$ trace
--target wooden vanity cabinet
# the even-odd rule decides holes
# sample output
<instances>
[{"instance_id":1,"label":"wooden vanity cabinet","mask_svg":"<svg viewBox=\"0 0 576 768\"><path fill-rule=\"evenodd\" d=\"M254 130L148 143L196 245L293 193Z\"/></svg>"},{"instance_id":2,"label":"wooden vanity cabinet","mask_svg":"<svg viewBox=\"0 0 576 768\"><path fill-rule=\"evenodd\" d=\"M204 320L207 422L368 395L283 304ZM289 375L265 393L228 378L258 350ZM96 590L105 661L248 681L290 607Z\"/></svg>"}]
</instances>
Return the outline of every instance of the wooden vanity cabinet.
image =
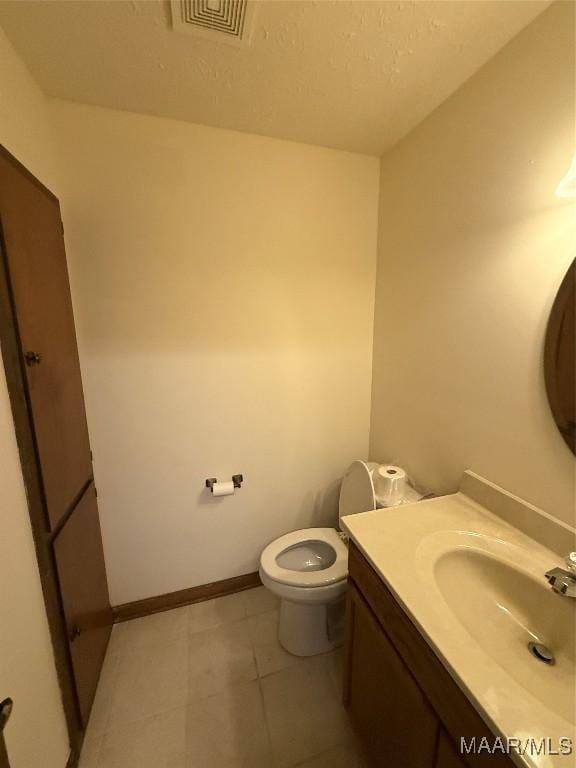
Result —
<instances>
[{"instance_id":1,"label":"wooden vanity cabinet","mask_svg":"<svg viewBox=\"0 0 576 768\"><path fill-rule=\"evenodd\" d=\"M492 742L494 736L381 579L355 545L351 541L349 559L349 581L344 691L344 701L358 735L376 768L513 768L512 758L501 753L460 755L458 747L462 736L468 741L475 736L477 743L485 736Z\"/></svg>"},{"instance_id":2,"label":"wooden vanity cabinet","mask_svg":"<svg viewBox=\"0 0 576 768\"><path fill-rule=\"evenodd\" d=\"M391 766L398 768L432 768L438 729L437 718L419 688L361 596L352 585L349 591L349 616L353 651L349 659L346 702L353 717L356 729L363 743L368 747L376 765Z\"/></svg>"}]
</instances>

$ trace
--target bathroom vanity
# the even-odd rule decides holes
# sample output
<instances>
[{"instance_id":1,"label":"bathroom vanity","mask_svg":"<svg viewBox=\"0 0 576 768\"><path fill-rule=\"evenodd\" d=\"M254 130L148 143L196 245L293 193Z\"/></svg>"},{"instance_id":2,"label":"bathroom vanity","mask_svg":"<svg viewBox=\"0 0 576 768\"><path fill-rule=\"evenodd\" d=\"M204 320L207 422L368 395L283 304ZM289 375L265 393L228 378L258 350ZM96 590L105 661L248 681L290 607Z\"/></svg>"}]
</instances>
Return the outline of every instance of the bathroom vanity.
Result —
<instances>
[{"instance_id":1,"label":"bathroom vanity","mask_svg":"<svg viewBox=\"0 0 576 768\"><path fill-rule=\"evenodd\" d=\"M375 766L394 766L398 768L452 768L487 765L499 768L513 765L509 757L502 755L482 755L463 757L459 754L460 737L476 737L477 743L485 735L493 742L494 736L427 644L385 585L356 546L351 543L349 566L348 620L346 650L345 701L360 737L373 758Z\"/></svg>"},{"instance_id":2,"label":"bathroom vanity","mask_svg":"<svg viewBox=\"0 0 576 768\"><path fill-rule=\"evenodd\" d=\"M349 577L344 699L356 730L375 766L402 768L510 768L515 765L536 768L573 766L574 754L561 754L562 738L575 740L574 618L576 601L552 593L544 577L545 570L562 559L463 492L394 510L378 510L342 519L343 526L350 536ZM496 738L534 739L535 748L523 755L492 748ZM549 646L556 659L549 666L529 653L531 639ZM571 546L571 530L547 530L544 535L557 547ZM494 486L482 489L474 475L465 488L493 493ZM505 497L508 515L517 512L520 500ZM476 751L461 751L461 738L469 748L475 738Z\"/></svg>"}]
</instances>

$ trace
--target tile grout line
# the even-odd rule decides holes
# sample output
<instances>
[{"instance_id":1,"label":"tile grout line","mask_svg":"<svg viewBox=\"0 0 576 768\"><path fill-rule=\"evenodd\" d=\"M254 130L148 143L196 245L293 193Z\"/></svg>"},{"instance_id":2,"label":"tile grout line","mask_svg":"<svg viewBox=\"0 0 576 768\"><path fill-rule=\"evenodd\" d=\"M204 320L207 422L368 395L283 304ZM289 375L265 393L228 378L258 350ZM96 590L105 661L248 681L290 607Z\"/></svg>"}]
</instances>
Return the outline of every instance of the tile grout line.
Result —
<instances>
[{"instance_id":1,"label":"tile grout line","mask_svg":"<svg viewBox=\"0 0 576 768\"><path fill-rule=\"evenodd\" d=\"M245 616L246 624L252 655L252 659L254 664L254 668L256 673L256 680L260 680L260 672L256 654L256 651L251 629L250 617L247 612L247 606L243 596L242 599L245 612Z\"/></svg>"},{"instance_id":2,"label":"tile grout line","mask_svg":"<svg viewBox=\"0 0 576 768\"><path fill-rule=\"evenodd\" d=\"M262 686L262 679L259 677L257 681L258 685L262 707L264 722L266 730L267 740L272 760L275 766L277 766L277 762L274 751L273 747L271 731L268 716L265 698Z\"/></svg>"},{"instance_id":3,"label":"tile grout line","mask_svg":"<svg viewBox=\"0 0 576 768\"><path fill-rule=\"evenodd\" d=\"M183 635L188 645L191 635L210 631L245 621L247 626L253 663L256 675L253 681L258 682L259 693L264 717L268 747L273 758L272 741L262 686L260 682L261 677L257 661L254 641L250 629L250 619L268 612L261 611L249 616L244 592L239 595L241 600L243 612L243 617L233 621L226 621L213 627L197 632L191 632L191 606L186 606L186 620ZM97 745L93 754L94 768L106 768L102 763L104 742L107 736L113 729L111 723L114 701L116 697L121 664L128 654L129 644L126 638L119 639L118 648L110 655L116 657L109 699L109 704L106 709L100 734L94 740ZM119 723L119 728L135 724L151 718L156 718L167 712L172 712L179 709L186 709L190 706L191 694L189 677L190 665L190 656L187 652L186 669L188 680L184 705L176 705L163 710ZM126 621L123 626L129 625L131 621ZM158 643L164 642L159 638ZM211 695L218 695L217 692Z\"/></svg>"},{"instance_id":4,"label":"tile grout line","mask_svg":"<svg viewBox=\"0 0 576 768\"><path fill-rule=\"evenodd\" d=\"M110 724L118 681L120 665L127 652L126 649L126 638L118 640L118 649L111 654L117 657L109 701L101 732L98 738L98 746L95 753L95 763L94 768L105 768L101 765L102 753L105 740L107 736L113 729ZM182 705L169 708L160 712L149 714L132 720L126 720L120 723L118 727L125 727L139 723L147 719L160 716L166 712L171 712L182 707ZM184 638L188 639L188 618L187 618ZM188 706L189 689L187 685L186 703L184 707ZM128 625L129 621L121 625L115 625L115 627ZM108 650L107 648L105 659L107 659ZM187 668L188 666L188 654L187 656ZM163 642L158 639L158 643ZM121 633L126 634L125 630Z\"/></svg>"},{"instance_id":5,"label":"tile grout line","mask_svg":"<svg viewBox=\"0 0 576 768\"><path fill-rule=\"evenodd\" d=\"M114 670L112 678L111 689L109 699L109 703L106 709L101 731L96 740L98 744L95 750L94 768L99 768L100 764L101 753L104 741L104 737L109 730L109 726L112 708L112 702L115 694L118 677L118 672L122 656L122 643L118 650L110 655L116 657L114 664ZM80 753L80 768L82 761L82 753L84 746L86 737L89 731L91 714L85 732L85 737L82 749ZM108 653L111 638L110 637L105 654L104 663L110 660ZM96 694L98 696L98 688Z\"/></svg>"},{"instance_id":6,"label":"tile grout line","mask_svg":"<svg viewBox=\"0 0 576 768\"><path fill-rule=\"evenodd\" d=\"M266 732L267 741L270 754L272 760L275 766L277 763L273 747L271 732L267 711L266 703L262 686L262 677L256 655L255 643L252 635L250 619L255 617L247 615L248 629L250 640L257 676L257 681ZM262 615L258 613L254 615Z\"/></svg>"}]
</instances>

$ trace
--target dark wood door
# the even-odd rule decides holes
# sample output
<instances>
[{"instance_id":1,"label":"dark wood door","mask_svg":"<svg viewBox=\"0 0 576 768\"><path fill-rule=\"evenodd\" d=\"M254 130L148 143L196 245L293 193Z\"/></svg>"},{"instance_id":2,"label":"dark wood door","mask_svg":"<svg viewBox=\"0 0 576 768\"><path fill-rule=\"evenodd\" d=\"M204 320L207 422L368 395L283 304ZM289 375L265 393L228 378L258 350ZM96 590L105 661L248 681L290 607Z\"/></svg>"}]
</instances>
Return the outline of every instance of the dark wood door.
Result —
<instances>
[{"instance_id":1,"label":"dark wood door","mask_svg":"<svg viewBox=\"0 0 576 768\"><path fill-rule=\"evenodd\" d=\"M10 768L10 765L7 750L4 737L4 729L10 717L12 709L12 703L11 699L5 699L0 702L0 768Z\"/></svg>"},{"instance_id":2,"label":"dark wood door","mask_svg":"<svg viewBox=\"0 0 576 768\"><path fill-rule=\"evenodd\" d=\"M0 155L0 211L5 253L11 289L16 310L18 331L37 448L50 527L54 528L69 511L92 473L92 467L64 245L62 225L58 200L50 194L41 190L33 180L5 157Z\"/></svg>"},{"instance_id":3,"label":"dark wood door","mask_svg":"<svg viewBox=\"0 0 576 768\"><path fill-rule=\"evenodd\" d=\"M351 584L348 595L347 676L345 688L345 701L356 729L375 766L393 766L397 768L433 768L439 722L419 688L358 591Z\"/></svg>"},{"instance_id":4,"label":"dark wood door","mask_svg":"<svg viewBox=\"0 0 576 768\"><path fill-rule=\"evenodd\" d=\"M85 411L58 199L0 146L0 337L5 367L46 608L72 748L75 753L92 704L112 623Z\"/></svg>"},{"instance_id":5,"label":"dark wood door","mask_svg":"<svg viewBox=\"0 0 576 768\"><path fill-rule=\"evenodd\" d=\"M441 730L439 735L436 764L435 768L468 768L468 764L461 755L457 752L456 748L444 730Z\"/></svg>"},{"instance_id":6,"label":"dark wood door","mask_svg":"<svg viewBox=\"0 0 576 768\"><path fill-rule=\"evenodd\" d=\"M67 630L77 691L83 724L86 725L110 633L111 613L108 602L108 592L105 574L102 568L94 568L92 564L104 562L95 490L92 482L80 500L72 516L56 537L54 545Z\"/></svg>"},{"instance_id":7,"label":"dark wood door","mask_svg":"<svg viewBox=\"0 0 576 768\"><path fill-rule=\"evenodd\" d=\"M7 752L4 738L3 734L0 734L0 768L10 768L10 765Z\"/></svg>"}]
</instances>

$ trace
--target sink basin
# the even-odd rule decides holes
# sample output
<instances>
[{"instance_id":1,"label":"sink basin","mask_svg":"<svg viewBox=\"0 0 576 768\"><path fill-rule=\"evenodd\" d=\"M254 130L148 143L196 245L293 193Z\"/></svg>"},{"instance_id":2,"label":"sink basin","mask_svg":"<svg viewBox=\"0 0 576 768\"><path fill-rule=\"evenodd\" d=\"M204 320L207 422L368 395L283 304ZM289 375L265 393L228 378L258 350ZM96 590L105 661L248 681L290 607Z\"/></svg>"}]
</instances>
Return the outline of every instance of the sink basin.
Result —
<instances>
[{"instance_id":1,"label":"sink basin","mask_svg":"<svg viewBox=\"0 0 576 768\"><path fill-rule=\"evenodd\" d=\"M523 687L555 713L572 724L576 723L574 690L575 668L575 601L555 594L548 586L543 573L540 579L525 571L514 561L507 561L491 552L489 540L483 547L480 542L469 545L460 545L438 554L433 570L437 586L450 611L485 652ZM529 647L530 642L541 644L552 652L555 662L551 666L532 653Z\"/></svg>"}]
</instances>

